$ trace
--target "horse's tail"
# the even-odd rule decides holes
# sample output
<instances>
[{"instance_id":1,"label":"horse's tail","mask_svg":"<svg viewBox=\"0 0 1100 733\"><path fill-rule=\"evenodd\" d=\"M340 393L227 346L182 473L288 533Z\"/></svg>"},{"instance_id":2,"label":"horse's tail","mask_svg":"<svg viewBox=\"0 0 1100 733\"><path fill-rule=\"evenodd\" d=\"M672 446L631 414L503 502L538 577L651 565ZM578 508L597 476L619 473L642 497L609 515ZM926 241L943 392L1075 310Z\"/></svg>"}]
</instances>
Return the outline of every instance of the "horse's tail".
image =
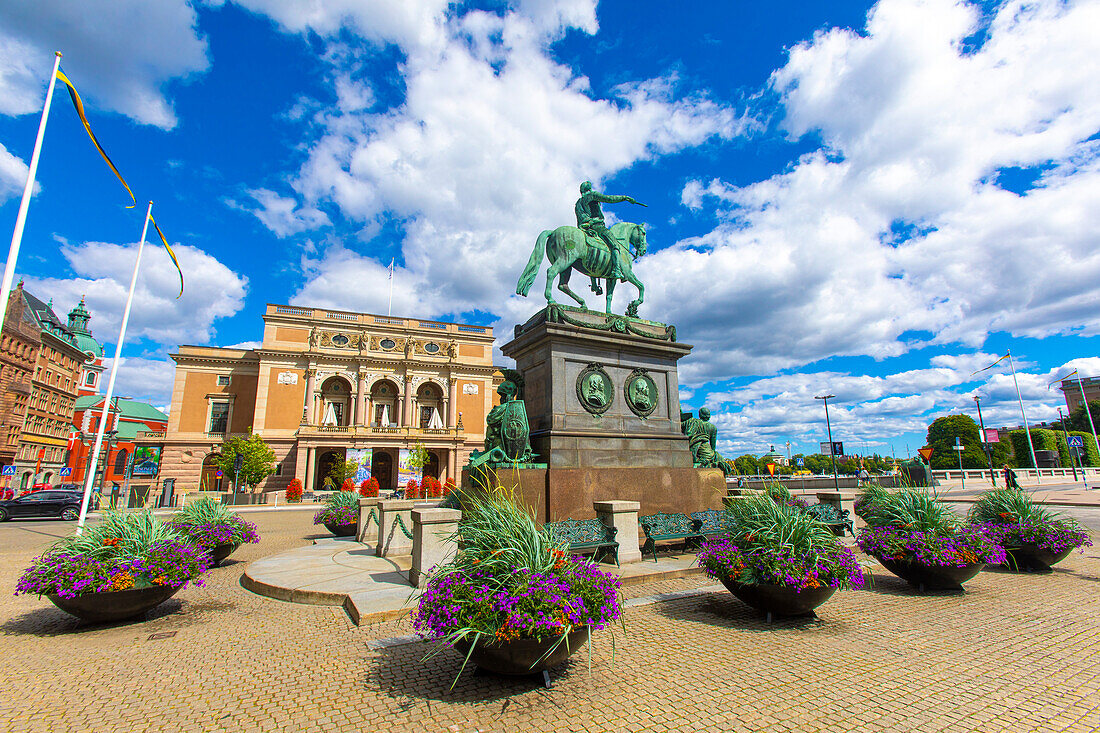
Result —
<instances>
[{"instance_id":1,"label":"horse's tail","mask_svg":"<svg viewBox=\"0 0 1100 733\"><path fill-rule=\"evenodd\" d=\"M546 250L546 243L553 232L550 230L544 230L538 237L528 263L521 275L518 282L516 290L517 294L522 296L526 296L538 274L539 268Z\"/></svg>"}]
</instances>

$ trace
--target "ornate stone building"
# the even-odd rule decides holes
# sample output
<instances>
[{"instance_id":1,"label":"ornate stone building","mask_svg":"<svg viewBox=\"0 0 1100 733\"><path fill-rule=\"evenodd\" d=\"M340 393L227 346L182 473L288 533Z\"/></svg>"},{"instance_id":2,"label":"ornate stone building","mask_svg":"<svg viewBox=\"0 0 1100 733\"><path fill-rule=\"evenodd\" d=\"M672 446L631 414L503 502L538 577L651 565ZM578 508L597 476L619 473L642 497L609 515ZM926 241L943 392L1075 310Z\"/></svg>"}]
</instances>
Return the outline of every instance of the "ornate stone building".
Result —
<instances>
[{"instance_id":1,"label":"ornate stone building","mask_svg":"<svg viewBox=\"0 0 1100 733\"><path fill-rule=\"evenodd\" d=\"M300 479L307 490L320 488L333 462L345 460L348 450L371 450L371 472L385 489L396 486L401 452L420 444L429 450L430 462L424 471L441 479L457 478L471 451L483 445L485 417L494 401L495 371L492 365L493 330L479 326L281 305L267 305L262 346L250 350L182 345L172 357L177 363L168 429L164 441L161 478L176 478L177 490L228 489L227 479L217 477L212 460L225 438L257 432L277 454L277 471L258 488L267 491L282 490L293 477Z\"/></svg>"},{"instance_id":2,"label":"ornate stone building","mask_svg":"<svg viewBox=\"0 0 1100 733\"><path fill-rule=\"evenodd\" d=\"M22 294L22 281L10 295L0 343L0 464L7 466L15 463L28 404L32 389L31 381L41 344L41 330L29 310Z\"/></svg>"}]
</instances>

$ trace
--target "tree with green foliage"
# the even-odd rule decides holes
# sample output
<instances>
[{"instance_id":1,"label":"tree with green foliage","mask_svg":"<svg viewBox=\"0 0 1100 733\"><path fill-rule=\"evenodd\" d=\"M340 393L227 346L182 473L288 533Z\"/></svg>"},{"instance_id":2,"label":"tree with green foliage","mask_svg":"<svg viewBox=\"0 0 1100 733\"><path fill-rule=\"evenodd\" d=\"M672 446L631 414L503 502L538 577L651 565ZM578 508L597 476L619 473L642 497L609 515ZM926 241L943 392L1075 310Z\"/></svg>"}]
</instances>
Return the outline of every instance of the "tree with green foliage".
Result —
<instances>
[{"instance_id":1,"label":"tree with green foliage","mask_svg":"<svg viewBox=\"0 0 1100 733\"><path fill-rule=\"evenodd\" d=\"M756 457L751 454L746 454L735 458L734 463L735 467L739 475L756 475L760 473L760 467Z\"/></svg>"},{"instance_id":2,"label":"tree with green foliage","mask_svg":"<svg viewBox=\"0 0 1100 733\"><path fill-rule=\"evenodd\" d=\"M342 461L333 461L327 476L337 488L342 487L345 481L349 479L354 481L359 469L359 462L352 460L344 460Z\"/></svg>"},{"instance_id":3,"label":"tree with green foliage","mask_svg":"<svg viewBox=\"0 0 1100 733\"><path fill-rule=\"evenodd\" d=\"M981 443L978 425L970 416L962 414L939 417L933 421L927 432L927 446L933 449L931 464L932 469L957 469L959 465L958 451L953 450L957 437L965 448L962 452L962 467L973 469L988 468L988 463Z\"/></svg>"},{"instance_id":4,"label":"tree with green foliage","mask_svg":"<svg viewBox=\"0 0 1100 733\"><path fill-rule=\"evenodd\" d=\"M1089 422L1089 417L1086 413L1084 405L1080 405L1066 418L1066 428L1071 431L1085 431L1091 437L1092 434ZM1093 401L1089 400L1088 407L1093 421L1096 425L1097 429L1100 430L1100 401Z\"/></svg>"},{"instance_id":5,"label":"tree with green foliage","mask_svg":"<svg viewBox=\"0 0 1100 733\"><path fill-rule=\"evenodd\" d=\"M259 434L252 433L251 429L247 438L238 436L228 439L222 444L220 453L212 459L214 464L227 477L233 480L236 457L240 454L243 458L239 481L252 489L275 471L276 454L262 439Z\"/></svg>"}]
</instances>

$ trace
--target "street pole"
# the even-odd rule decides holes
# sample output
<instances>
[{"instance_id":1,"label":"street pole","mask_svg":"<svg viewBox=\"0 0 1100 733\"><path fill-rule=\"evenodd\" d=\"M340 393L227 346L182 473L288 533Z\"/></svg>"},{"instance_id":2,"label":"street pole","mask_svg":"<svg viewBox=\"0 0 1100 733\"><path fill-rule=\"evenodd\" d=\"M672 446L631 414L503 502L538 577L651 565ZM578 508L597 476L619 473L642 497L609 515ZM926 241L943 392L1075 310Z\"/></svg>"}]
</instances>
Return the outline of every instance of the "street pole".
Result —
<instances>
[{"instance_id":1,"label":"street pole","mask_svg":"<svg viewBox=\"0 0 1100 733\"><path fill-rule=\"evenodd\" d=\"M1058 408L1059 418L1067 448L1070 453L1071 463L1071 468L1073 471L1074 481L1076 482L1077 478L1076 461L1075 462L1076 452L1075 447L1070 446L1068 432L1066 428L1064 416L1061 408Z\"/></svg>"},{"instance_id":2,"label":"street pole","mask_svg":"<svg viewBox=\"0 0 1100 733\"><path fill-rule=\"evenodd\" d=\"M990 475L992 486L996 488L995 472L993 467L990 448L987 440L984 426L984 422L980 408L980 397L976 393L973 398L977 406L981 431L980 441L985 451L990 471Z\"/></svg>"},{"instance_id":3,"label":"street pole","mask_svg":"<svg viewBox=\"0 0 1100 733\"><path fill-rule=\"evenodd\" d=\"M1091 413L1085 393L1079 370L1078 369L1077 379L1084 407L1089 420L1090 428L1094 438L1094 444L1097 451L1098 457L1100 457L1100 440L1097 436L1095 427Z\"/></svg>"},{"instance_id":4,"label":"street pole","mask_svg":"<svg viewBox=\"0 0 1100 733\"><path fill-rule=\"evenodd\" d=\"M827 422L827 427L829 442L829 449L835 489L839 494L839 486L836 468L834 444L831 432L831 424L828 411L828 406L827 399L836 397L832 393L824 396L815 396L815 399L822 399L824 403Z\"/></svg>"},{"instance_id":5,"label":"street pole","mask_svg":"<svg viewBox=\"0 0 1100 733\"><path fill-rule=\"evenodd\" d=\"M1022 398L1018 383L1010 350L1006 352L1010 366L1017 394L1022 417L1033 466L1036 471L1036 479L1037 483L1041 483L1040 470L1038 466L1029 426L1024 409Z\"/></svg>"},{"instance_id":6,"label":"street pole","mask_svg":"<svg viewBox=\"0 0 1100 733\"><path fill-rule=\"evenodd\" d=\"M0 289L0 328L2 326L5 316L28 211L30 199L33 193L37 169L61 58L61 52L55 52L55 59L52 72L48 84L46 96L34 146L28 168L28 172L18 212Z\"/></svg>"},{"instance_id":7,"label":"street pole","mask_svg":"<svg viewBox=\"0 0 1100 733\"><path fill-rule=\"evenodd\" d=\"M961 487L964 492L965 490L965 475L963 471L962 460L961 460L964 447L961 443L961 438L957 436L956 439L954 448L957 453L960 473Z\"/></svg>"}]
</instances>

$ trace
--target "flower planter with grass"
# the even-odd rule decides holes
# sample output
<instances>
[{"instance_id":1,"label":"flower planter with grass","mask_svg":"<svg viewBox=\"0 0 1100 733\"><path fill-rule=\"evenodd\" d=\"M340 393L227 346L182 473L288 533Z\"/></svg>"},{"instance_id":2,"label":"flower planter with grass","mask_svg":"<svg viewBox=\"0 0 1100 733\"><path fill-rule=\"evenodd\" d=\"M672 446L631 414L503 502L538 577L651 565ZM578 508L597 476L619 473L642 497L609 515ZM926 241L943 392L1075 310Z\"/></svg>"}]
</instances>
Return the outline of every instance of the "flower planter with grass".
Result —
<instances>
[{"instance_id":1,"label":"flower planter with grass","mask_svg":"<svg viewBox=\"0 0 1100 733\"><path fill-rule=\"evenodd\" d=\"M1075 549L1093 545L1088 535L1076 521L1035 504L1028 493L1021 490L1004 488L987 491L980 496L968 512L968 520L1006 548L1005 567L1020 571L1050 573L1054 565L1065 559Z\"/></svg>"},{"instance_id":2,"label":"flower planter with grass","mask_svg":"<svg viewBox=\"0 0 1100 733\"><path fill-rule=\"evenodd\" d=\"M359 516L359 495L352 491L342 491L332 494L326 501L325 506L316 513L312 522L316 525L323 524L332 534L338 537L350 537L356 534Z\"/></svg>"},{"instance_id":3,"label":"flower planter with grass","mask_svg":"<svg viewBox=\"0 0 1100 733\"><path fill-rule=\"evenodd\" d=\"M728 508L731 530L730 535L705 542L698 555L698 561L706 574L718 580L734 595L748 605L769 615L796 616L809 614L831 597L837 589L859 587L864 584L863 573L851 551L841 545L833 531L793 504L777 503L766 495L748 495L731 502Z\"/></svg>"},{"instance_id":4,"label":"flower planter with grass","mask_svg":"<svg viewBox=\"0 0 1100 733\"><path fill-rule=\"evenodd\" d=\"M428 658L447 648L455 649L463 661L459 673L471 661L483 670L506 675L532 675L562 664L588 641L590 633L614 622L621 614L618 577L600 570L598 565L577 557L569 557L507 492L499 490L461 497L462 515L458 531L463 541L454 560L434 571L421 595L413 618L414 628L425 638L441 642Z\"/></svg>"},{"instance_id":5,"label":"flower planter with grass","mask_svg":"<svg viewBox=\"0 0 1100 733\"><path fill-rule=\"evenodd\" d=\"M210 561L206 551L170 525L161 523L151 512L125 513L108 512L99 524L86 527L82 535L63 538L35 560L19 579L16 594L34 594L45 596L59 608L86 621L107 622L137 617L165 601L190 582L201 584L200 576L208 568Z\"/></svg>"},{"instance_id":6,"label":"flower planter with grass","mask_svg":"<svg viewBox=\"0 0 1100 733\"><path fill-rule=\"evenodd\" d=\"M861 515L869 526L860 531L857 541L861 550L875 558L888 570L920 590L963 590L963 584L974 577L988 564L999 564L1005 561L1005 549L981 527L963 526L958 516L927 491L914 489L903 489L896 492L880 490L869 496L861 506Z\"/></svg>"},{"instance_id":7,"label":"flower planter with grass","mask_svg":"<svg viewBox=\"0 0 1100 733\"><path fill-rule=\"evenodd\" d=\"M212 567L217 566L226 559L242 544L259 542L260 538L255 525L243 519L219 501L211 498L204 498L183 507L172 519L170 524L207 552L210 557Z\"/></svg>"}]
</instances>

